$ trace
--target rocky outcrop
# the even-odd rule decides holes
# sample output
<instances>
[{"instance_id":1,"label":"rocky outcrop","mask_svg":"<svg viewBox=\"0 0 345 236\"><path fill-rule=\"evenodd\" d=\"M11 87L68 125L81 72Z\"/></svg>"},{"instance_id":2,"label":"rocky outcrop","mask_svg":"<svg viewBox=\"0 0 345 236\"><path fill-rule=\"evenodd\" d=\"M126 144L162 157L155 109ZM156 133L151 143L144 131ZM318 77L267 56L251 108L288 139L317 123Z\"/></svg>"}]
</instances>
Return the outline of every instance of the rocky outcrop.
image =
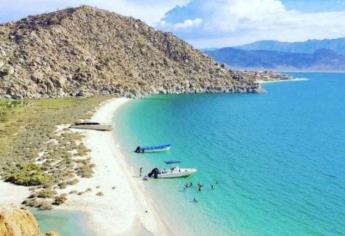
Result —
<instances>
[{"instance_id":1,"label":"rocky outcrop","mask_svg":"<svg viewBox=\"0 0 345 236\"><path fill-rule=\"evenodd\" d=\"M0 206L0 236L39 236L40 232L38 224L33 215L27 210L22 208L18 208L10 205Z\"/></svg>"},{"instance_id":2,"label":"rocky outcrop","mask_svg":"<svg viewBox=\"0 0 345 236\"><path fill-rule=\"evenodd\" d=\"M83 96L99 94L108 94L132 97L150 94L167 93L232 92L256 92L260 90L260 85L244 77L240 74L236 74L220 65L188 44L169 33L160 32L138 20L130 17L124 17L107 11L85 6L35 16L30 16L17 22L0 25L0 96L19 98L27 97L62 96Z\"/></svg>"},{"instance_id":3,"label":"rocky outcrop","mask_svg":"<svg viewBox=\"0 0 345 236\"><path fill-rule=\"evenodd\" d=\"M48 232L44 235L47 236L58 236L60 235L56 232L52 231Z\"/></svg>"}]
</instances>

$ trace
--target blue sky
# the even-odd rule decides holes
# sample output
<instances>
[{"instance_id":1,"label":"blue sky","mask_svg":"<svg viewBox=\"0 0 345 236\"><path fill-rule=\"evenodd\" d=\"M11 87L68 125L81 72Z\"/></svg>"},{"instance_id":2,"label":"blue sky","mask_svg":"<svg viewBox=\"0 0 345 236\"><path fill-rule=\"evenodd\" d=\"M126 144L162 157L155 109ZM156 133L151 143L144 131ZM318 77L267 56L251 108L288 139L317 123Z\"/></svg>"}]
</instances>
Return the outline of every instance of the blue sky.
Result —
<instances>
[{"instance_id":1,"label":"blue sky","mask_svg":"<svg viewBox=\"0 0 345 236\"><path fill-rule=\"evenodd\" d=\"M221 47L239 45L259 40L270 39L284 41L302 41L310 39L317 39L345 37L345 0L214 0L210 1L200 0L98 0L0 0L0 22L6 22L20 19L26 16L64 8L86 4L109 10L124 15L136 17L157 28L164 31L171 31L188 42L199 48Z\"/></svg>"}]
</instances>

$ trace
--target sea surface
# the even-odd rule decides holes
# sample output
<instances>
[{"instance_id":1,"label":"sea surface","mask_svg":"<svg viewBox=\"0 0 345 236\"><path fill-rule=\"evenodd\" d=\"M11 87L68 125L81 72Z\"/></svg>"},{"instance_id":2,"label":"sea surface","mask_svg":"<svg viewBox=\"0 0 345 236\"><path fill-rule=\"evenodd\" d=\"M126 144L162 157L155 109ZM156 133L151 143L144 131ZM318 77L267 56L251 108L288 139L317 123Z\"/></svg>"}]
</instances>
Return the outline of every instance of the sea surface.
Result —
<instances>
[{"instance_id":1,"label":"sea surface","mask_svg":"<svg viewBox=\"0 0 345 236\"><path fill-rule=\"evenodd\" d=\"M118 116L114 118L116 123L116 134L129 163L137 169L143 167L146 174L154 167L167 168L164 161L169 160L182 160L181 167L194 167L199 170L194 176L182 179L154 180L147 181L145 185L160 210L159 214L167 218L167 224L182 235L244 235L248 236L261 235L269 236L292 235L345 235L345 74L337 73L290 73L296 77L309 79L305 81L263 84L267 92L262 94L218 94L155 96L132 102L121 107ZM156 154L136 154L132 152L137 145L151 145L170 143L174 146L169 152ZM200 193L195 186L199 181L205 186ZM184 189L184 184L193 182L193 187ZM198 202L193 202L194 197Z\"/></svg>"}]
</instances>

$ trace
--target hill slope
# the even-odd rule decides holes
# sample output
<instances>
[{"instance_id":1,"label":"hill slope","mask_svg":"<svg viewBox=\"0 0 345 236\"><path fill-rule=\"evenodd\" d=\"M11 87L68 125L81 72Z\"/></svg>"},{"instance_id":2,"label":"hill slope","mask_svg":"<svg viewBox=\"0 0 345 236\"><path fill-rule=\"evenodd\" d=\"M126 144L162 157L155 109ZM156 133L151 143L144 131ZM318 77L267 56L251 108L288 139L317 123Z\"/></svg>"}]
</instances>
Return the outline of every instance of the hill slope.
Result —
<instances>
[{"instance_id":1,"label":"hill slope","mask_svg":"<svg viewBox=\"0 0 345 236\"><path fill-rule=\"evenodd\" d=\"M257 84L216 64L213 60L194 49L189 45L171 34L158 31L138 20L132 18L120 16L114 13L86 6L82 6L37 16L31 16L14 23L0 25L0 96L25 97L58 96L72 96L78 94L115 94L123 96L135 96L156 93L206 92L254 92L260 89Z\"/></svg>"},{"instance_id":2,"label":"hill slope","mask_svg":"<svg viewBox=\"0 0 345 236\"><path fill-rule=\"evenodd\" d=\"M340 38L336 39L312 40L301 42L295 42L293 43L270 40L258 41L253 43L240 46L235 48L241 49L248 50L261 50L276 51L296 53L313 53L318 50L323 49L327 49L332 50L340 54L345 54L345 38Z\"/></svg>"},{"instance_id":3,"label":"hill slope","mask_svg":"<svg viewBox=\"0 0 345 236\"><path fill-rule=\"evenodd\" d=\"M296 53L276 51L260 50L243 50L235 48L223 48L221 49L206 51L207 54L221 63L224 63L236 68L259 69L289 70L335 71L341 71L345 70L345 56L337 54L333 51L325 49L321 49L311 54L303 53Z\"/></svg>"}]
</instances>

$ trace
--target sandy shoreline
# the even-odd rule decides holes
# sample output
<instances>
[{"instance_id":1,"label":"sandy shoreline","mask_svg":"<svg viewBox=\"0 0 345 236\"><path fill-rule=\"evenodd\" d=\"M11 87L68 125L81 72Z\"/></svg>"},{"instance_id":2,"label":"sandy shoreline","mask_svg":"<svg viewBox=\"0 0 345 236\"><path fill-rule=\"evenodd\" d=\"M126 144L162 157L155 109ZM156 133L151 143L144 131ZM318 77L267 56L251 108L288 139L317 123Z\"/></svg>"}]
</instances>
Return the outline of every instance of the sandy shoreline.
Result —
<instances>
[{"instance_id":1,"label":"sandy shoreline","mask_svg":"<svg viewBox=\"0 0 345 236\"><path fill-rule=\"evenodd\" d=\"M72 186L62 192L68 193L71 190L84 191L89 188L93 190L80 196L76 195L69 195L66 203L59 209L70 210L78 210L86 213L89 220L87 227L91 229L95 235L100 235L104 236L111 235L170 235L169 231L159 217L149 199L142 190L142 180L132 173L121 152L119 146L116 142L112 132L82 131L86 134L85 144L91 151L91 160L95 165L94 174L92 178L87 179L83 178L76 186ZM124 98L114 98L101 105L90 120L105 123L111 123L116 110L121 106L131 100ZM97 192L102 192L104 196L96 196Z\"/></svg>"},{"instance_id":2,"label":"sandy shoreline","mask_svg":"<svg viewBox=\"0 0 345 236\"><path fill-rule=\"evenodd\" d=\"M150 199L143 190L142 186L142 180L136 176L138 173L133 173L125 160L125 156L120 151L120 147L116 142L112 132L82 131L86 134L85 142L86 146L91 150L91 161L95 164L95 168L93 177L89 179L82 178L76 186L72 186L62 192L68 193L71 190L84 191L90 187L92 191L80 195L69 195L66 203L59 209L72 210L79 210L87 213L89 221L87 226L97 235L103 236L112 235L170 235L171 233L158 216L154 207ZM91 120L104 123L110 123L118 108L129 101L129 99L123 98L114 98L101 105L94 114ZM97 192L102 192L104 196L96 196Z\"/></svg>"},{"instance_id":3,"label":"sandy shoreline","mask_svg":"<svg viewBox=\"0 0 345 236\"><path fill-rule=\"evenodd\" d=\"M85 130L80 132L85 134L84 144L91 150L91 162L95 165L93 177L89 178L81 178L79 183L58 191L58 193L67 193L67 201L63 205L53 208L59 210L74 210L85 213L88 220L83 226L87 227L93 235L100 236L127 235L173 235L157 213L153 201L145 190L143 180L136 175L138 174L125 160L125 156L121 153L119 143L117 145L113 132L104 132ZM11 204L18 205L30 195L30 190L26 187L20 186L0 181L0 204ZM124 98L113 98L101 104L92 116L91 120L103 123L111 123L114 116L119 107L131 100ZM72 191L83 192L81 195L75 194L68 194ZM97 195L100 191L103 195L101 196Z\"/></svg>"}]
</instances>

